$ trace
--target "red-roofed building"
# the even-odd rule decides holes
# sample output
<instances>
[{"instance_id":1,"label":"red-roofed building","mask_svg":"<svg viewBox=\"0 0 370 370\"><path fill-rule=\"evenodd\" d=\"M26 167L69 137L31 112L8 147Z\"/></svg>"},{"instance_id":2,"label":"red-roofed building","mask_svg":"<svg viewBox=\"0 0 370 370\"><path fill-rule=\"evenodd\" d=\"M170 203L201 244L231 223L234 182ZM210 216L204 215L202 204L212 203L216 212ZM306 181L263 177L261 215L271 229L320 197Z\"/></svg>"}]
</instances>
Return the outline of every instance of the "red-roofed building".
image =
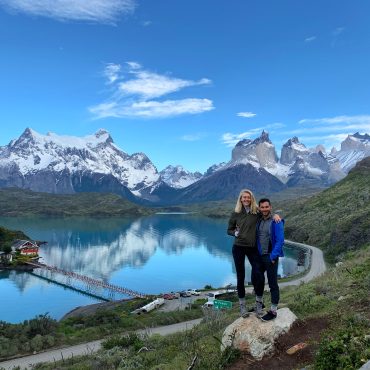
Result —
<instances>
[{"instance_id":1,"label":"red-roofed building","mask_svg":"<svg viewBox=\"0 0 370 370\"><path fill-rule=\"evenodd\" d=\"M12 247L12 251L15 252L19 251L21 255L32 256L37 255L39 251L39 247L36 242L28 240L17 240L13 243Z\"/></svg>"}]
</instances>

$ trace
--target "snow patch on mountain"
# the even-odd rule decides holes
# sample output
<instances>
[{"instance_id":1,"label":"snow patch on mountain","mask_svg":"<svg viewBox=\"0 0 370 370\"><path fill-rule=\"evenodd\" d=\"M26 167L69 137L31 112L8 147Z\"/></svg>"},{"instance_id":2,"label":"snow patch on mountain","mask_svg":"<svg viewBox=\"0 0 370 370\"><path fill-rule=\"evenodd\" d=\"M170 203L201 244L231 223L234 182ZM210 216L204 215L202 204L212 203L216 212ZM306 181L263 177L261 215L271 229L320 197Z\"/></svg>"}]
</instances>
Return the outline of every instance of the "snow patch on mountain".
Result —
<instances>
[{"instance_id":1,"label":"snow patch on mountain","mask_svg":"<svg viewBox=\"0 0 370 370\"><path fill-rule=\"evenodd\" d=\"M169 165L163 170L159 173L162 181L168 185L172 187L177 189L186 187L201 179L203 175L199 172L192 173L186 170L180 165L175 166Z\"/></svg>"},{"instance_id":2,"label":"snow patch on mountain","mask_svg":"<svg viewBox=\"0 0 370 370\"><path fill-rule=\"evenodd\" d=\"M25 176L45 170L57 173L64 171L71 173L98 173L104 175L112 175L123 185L134 191L140 191L141 188L151 186L160 179L157 169L144 153L136 153L131 156L119 149L113 142L112 138L106 130L99 130L93 135L89 135L84 137L62 136L51 133L42 135L33 130L27 128L18 140L10 142L9 145L0 149L1 167L17 166L20 174Z\"/></svg>"},{"instance_id":3,"label":"snow patch on mountain","mask_svg":"<svg viewBox=\"0 0 370 370\"><path fill-rule=\"evenodd\" d=\"M370 135L366 134L361 134L357 132L353 135L348 135L346 139L341 143L341 150L332 153L339 161L343 170L347 172L354 167L357 162L370 155Z\"/></svg>"}]
</instances>

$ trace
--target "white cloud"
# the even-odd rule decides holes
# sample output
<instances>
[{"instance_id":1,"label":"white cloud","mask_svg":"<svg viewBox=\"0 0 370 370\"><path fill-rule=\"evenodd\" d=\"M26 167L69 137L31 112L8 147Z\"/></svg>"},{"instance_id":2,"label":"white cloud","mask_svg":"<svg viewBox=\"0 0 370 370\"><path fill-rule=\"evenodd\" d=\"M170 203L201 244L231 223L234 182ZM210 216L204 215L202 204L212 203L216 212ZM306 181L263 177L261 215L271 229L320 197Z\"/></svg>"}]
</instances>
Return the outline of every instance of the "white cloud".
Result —
<instances>
[{"instance_id":1,"label":"white cloud","mask_svg":"<svg viewBox=\"0 0 370 370\"><path fill-rule=\"evenodd\" d=\"M313 41L316 40L317 37L315 36L310 36L312 37L308 37L305 39L305 43L306 41L308 43Z\"/></svg>"},{"instance_id":2,"label":"white cloud","mask_svg":"<svg viewBox=\"0 0 370 370\"><path fill-rule=\"evenodd\" d=\"M301 124L311 124L315 125L320 124L336 124L340 123L351 124L369 124L370 122L370 115L361 115L351 116L343 115L341 116L328 117L313 119L303 119L298 122Z\"/></svg>"},{"instance_id":3,"label":"white cloud","mask_svg":"<svg viewBox=\"0 0 370 370\"><path fill-rule=\"evenodd\" d=\"M244 139L251 138L249 137L253 135L251 134L255 134L250 131L247 131L249 132L246 132L238 134L230 133L226 133L222 135L221 139L224 144L229 147L233 147L240 141Z\"/></svg>"},{"instance_id":4,"label":"white cloud","mask_svg":"<svg viewBox=\"0 0 370 370\"><path fill-rule=\"evenodd\" d=\"M50 0L0 0L0 5L12 11L51 18L58 20L88 21L92 22L114 24L122 15L130 13L134 11L136 4L136 0Z\"/></svg>"},{"instance_id":5,"label":"white cloud","mask_svg":"<svg viewBox=\"0 0 370 370\"><path fill-rule=\"evenodd\" d=\"M370 133L370 115L359 115L353 116L343 115L341 116L328 117L312 119L303 119L298 122L300 127L294 130L290 130L282 134L293 136L298 136L302 142L306 142L312 145L319 143L323 144L327 147L338 146L347 136L356 133L354 132Z\"/></svg>"},{"instance_id":6,"label":"white cloud","mask_svg":"<svg viewBox=\"0 0 370 370\"><path fill-rule=\"evenodd\" d=\"M107 79L109 84L111 84L115 82L119 77L119 73L121 70L121 66L120 64L108 63L105 68L103 74Z\"/></svg>"},{"instance_id":7,"label":"white cloud","mask_svg":"<svg viewBox=\"0 0 370 370\"><path fill-rule=\"evenodd\" d=\"M340 147L341 142L347 138L348 134L327 134L329 135L309 136L304 136L304 135L300 137L300 141L305 144L309 146L315 146L319 143L323 145L324 145L324 147L330 150L333 146L339 149Z\"/></svg>"},{"instance_id":8,"label":"white cloud","mask_svg":"<svg viewBox=\"0 0 370 370\"><path fill-rule=\"evenodd\" d=\"M186 87L207 84L211 81L207 79L202 79L198 81L193 81L174 78L170 76L163 75L141 70L135 73L137 77L119 84L119 90L122 94L129 95L137 95L145 99L157 98L180 90Z\"/></svg>"},{"instance_id":9,"label":"white cloud","mask_svg":"<svg viewBox=\"0 0 370 370\"><path fill-rule=\"evenodd\" d=\"M171 117L186 114L196 114L205 112L214 109L212 101L207 99L203 99L189 98L190 99L174 100L169 100L161 102L157 101L148 101L136 102L126 105L121 105L114 102L101 104L90 108L90 112L94 114L96 119L110 117L115 117L119 118L124 117L159 118Z\"/></svg>"},{"instance_id":10,"label":"white cloud","mask_svg":"<svg viewBox=\"0 0 370 370\"><path fill-rule=\"evenodd\" d=\"M344 32L345 28L343 27L337 27L336 29L332 31L332 33L334 36L338 36Z\"/></svg>"},{"instance_id":11,"label":"white cloud","mask_svg":"<svg viewBox=\"0 0 370 370\"><path fill-rule=\"evenodd\" d=\"M201 140L201 139L203 135L204 134L191 134L189 135L183 135L181 138L181 140L193 142L193 141L197 141Z\"/></svg>"},{"instance_id":12,"label":"white cloud","mask_svg":"<svg viewBox=\"0 0 370 370\"><path fill-rule=\"evenodd\" d=\"M142 67L139 63L132 61L130 61L125 63L129 66L130 70L137 70L142 68Z\"/></svg>"},{"instance_id":13,"label":"white cloud","mask_svg":"<svg viewBox=\"0 0 370 370\"><path fill-rule=\"evenodd\" d=\"M170 100L160 101L157 99L172 93L180 91L186 87L203 85L207 85L211 83L210 79L203 78L197 81L180 79L167 74L164 75L145 70L139 63L132 61L126 63L128 69L123 73L120 64L109 63L105 68L104 75L113 89L112 96L105 102L89 108L95 119L110 117L134 117L151 118L168 117L186 114L196 114L206 112L214 109L213 103L210 99L187 98L176 100Z\"/></svg>"},{"instance_id":14,"label":"white cloud","mask_svg":"<svg viewBox=\"0 0 370 370\"><path fill-rule=\"evenodd\" d=\"M147 27L151 25L152 23L152 21L146 20L148 21L143 21L142 24L144 27Z\"/></svg>"},{"instance_id":15,"label":"white cloud","mask_svg":"<svg viewBox=\"0 0 370 370\"><path fill-rule=\"evenodd\" d=\"M238 118L239 117L248 118L256 117L254 116L258 115L252 112L241 112L237 113Z\"/></svg>"}]
</instances>

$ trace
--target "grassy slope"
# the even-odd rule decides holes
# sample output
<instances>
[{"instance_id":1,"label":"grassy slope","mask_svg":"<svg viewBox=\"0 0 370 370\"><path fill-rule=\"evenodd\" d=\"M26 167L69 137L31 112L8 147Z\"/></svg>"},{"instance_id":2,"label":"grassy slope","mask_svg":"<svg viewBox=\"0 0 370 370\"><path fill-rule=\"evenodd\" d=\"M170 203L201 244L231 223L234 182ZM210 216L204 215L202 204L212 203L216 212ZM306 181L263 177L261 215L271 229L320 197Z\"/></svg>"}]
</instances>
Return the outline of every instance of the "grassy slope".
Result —
<instances>
[{"instance_id":1,"label":"grassy slope","mask_svg":"<svg viewBox=\"0 0 370 370\"><path fill-rule=\"evenodd\" d=\"M46 193L40 193L24 190L12 188L0 189L0 216L21 216L36 215L59 216L100 216L102 217L134 215L144 215L153 213L153 210L139 206L124 199L117 195L112 194L90 193L82 193L70 195L58 195Z\"/></svg>"},{"instance_id":2,"label":"grassy slope","mask_svg":"<svg viewBox=\"0 0 370 370\"><path fill-rule=\"evenodd\" d=\"M296 287L291 287L282 291L281 303L288 306L300 319L327 317L332 327L324 333L313 368L323 370L357 369L370 358L369 344L366 336L369 332L370 326L368 306L370 302L368 292L370 288L370 246L347 254L342 265L332 268L324 275L312 282ZM116 335L106 342L105 349L94 355L88 355L56 363L59 370L86 370L94 368L111 369L136 369L141 370L154 369L167 370L188 368L196 356L194 370L224 369L239 357L237 351L230 350L220 353L220 342L224 328L238 317L237 303L231 311L221 312L210 311L206 314L204 322L197 327L185 333L179 333L164 337L156 336L139 338L135 335L121 337L128 333L124 329L121 336ZM37 365L35 369L55 369L56 364ZM147 316L156 321L156 313L152 312ZM64 323L64 332L68 333L68 323ZM252 305L253 297L247 296L248 303ZM90 325L96 327L92 317ZM297 368L301 368L304 364L297 363ZM268 303L268 295L265 302Z\"/></svg>"},{"instance_id":3,"label":"grassy slope","mask_svg":"<svg viewBox=\"0 0 370 370\"><path fill-rule=\"evenodd\" d=\"M330 188L306 200L287 205L285 233L287 237L293 240L317 246L323 249L328 260L335 261L345 251L358 248L370 241L370 156L362 161L349 173L347 177Z\"/></svg>"},{"instance_id":4,"label":"grassy slope","mask_svg":"<svg viewBox=\"0 0 370 370\"><path fill-rule=\"evenodd\" d=\"M22 231L18 231L10 230L0 226L0 251L4 250L5 247L10 247L12 243L15 239L29 239Z\"/></svg>"}]
</instances>

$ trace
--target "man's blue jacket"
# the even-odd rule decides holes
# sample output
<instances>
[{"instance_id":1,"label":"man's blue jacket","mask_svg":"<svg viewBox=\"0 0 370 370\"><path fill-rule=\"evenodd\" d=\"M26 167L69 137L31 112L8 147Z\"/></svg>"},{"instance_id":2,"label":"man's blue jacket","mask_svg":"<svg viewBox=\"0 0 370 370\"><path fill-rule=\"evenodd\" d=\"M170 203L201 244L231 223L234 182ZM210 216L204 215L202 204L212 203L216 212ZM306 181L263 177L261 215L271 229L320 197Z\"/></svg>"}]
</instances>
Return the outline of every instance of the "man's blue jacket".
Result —
<instances>
[{"instance_id":1,"label":"man's blue jacket","mask_svg":"<svg viewBox=\"0 0 370 370\"><path fill-rule=\"evenodd\" d=\"M279 257L283 257L284 255L283 251L284 239L284 222L283 218L278 224L273 219L270 227L270 244L269 249L270 257L271 261L275 260ZM261 221L260 219L257 224L256 236L257 238L257 245L259 253L262 255L262 248L259 239L259 229Z\"/></svg>"}]
</instances>

